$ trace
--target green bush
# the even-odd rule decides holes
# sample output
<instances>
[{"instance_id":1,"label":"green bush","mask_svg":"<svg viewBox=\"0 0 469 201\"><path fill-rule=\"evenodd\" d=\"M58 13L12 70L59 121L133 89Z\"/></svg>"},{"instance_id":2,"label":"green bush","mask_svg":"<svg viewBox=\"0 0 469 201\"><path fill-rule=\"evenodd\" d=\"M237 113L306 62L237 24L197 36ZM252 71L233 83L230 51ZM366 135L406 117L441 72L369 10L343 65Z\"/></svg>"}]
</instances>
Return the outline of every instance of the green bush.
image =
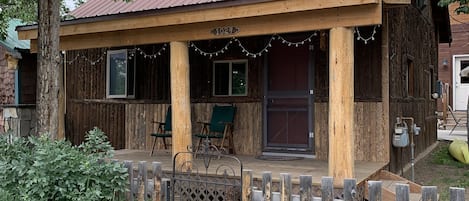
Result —
<instances>
[{"instance_id":1,"label":"green bush","mask_svg":"<svg viewBox=\"0 0 469 201\"><path fill-rule=\"evenodd\" d=\"M104 133L96 127L88 132L84 143L79 146L72 146L70 142L63 140L51 140L46 134L40 137L18 138L10 142L6 136L0 137L0 200L43 201L55 200L62 201L80 201L123 200L122 194L127 191L127 186L128 178L127 171L122 164L109 162L109 160L112 156L113 150Z\"/></svg>"}]
</instances>

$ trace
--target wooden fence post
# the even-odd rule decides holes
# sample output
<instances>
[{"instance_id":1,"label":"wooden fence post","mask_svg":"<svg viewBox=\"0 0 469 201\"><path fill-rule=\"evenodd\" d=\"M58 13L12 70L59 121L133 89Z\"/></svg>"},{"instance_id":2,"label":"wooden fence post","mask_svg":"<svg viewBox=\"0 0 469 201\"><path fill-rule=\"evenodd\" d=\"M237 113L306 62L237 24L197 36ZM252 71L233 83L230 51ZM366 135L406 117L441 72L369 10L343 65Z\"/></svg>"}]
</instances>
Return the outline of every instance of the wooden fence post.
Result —
<instances>
[{"instance_id":1,"label":"wooden fence post","mask_svg":"<svg viewBox=\"0 0 469 201\"><path fill-rule=\"evenodd\" d=\"M357 197L356 186L356 179L345 179L344 182L344 190L343 188L344 201L351 201L356 200L353 198Z\"/></svg>"},{"instance_id":2,"label":"wooden fence post","mask_svg":"<svg viewBox=\"0 0 469 201\"><path fill-rule=\"evenodd\" d=\"M127 195L127 200L132 201L134 200L134 193L133 170L132 161L127 160L125 161L124 162L124 167L127 168L129 181L129 193Z\"/></svg>"},{"instance_id":3,"label":"wooden fence post","mask_svg":"<svg viewBox=\"0 0 469 201\"><path fill-rule=\"evenodd\" d=\"M138 168L139 174L138 172L137 187L138 188L137 195L138 201L144 201L145 199L145 195L147 195L147 172L148 174L147 168L146 161L140 161L139 164Z\"/></svg>"},{"instance_id":4,"label":"wooden fence post","mask_svg":"<svg viewBox=\"0 0 469 201\"><path fill-rule=\"evenodd\" d=\"M160 201L170 201L172 195L171 194L171 183L170 179L166 178L164 178L162 179L161 192L161 197Z\"/></svg>"},{"instance_id":5,"label":"wooden fence post","mask_svg":"<svg viewBox=\"0 0 469 201\"><path fill-rule=\"evenodd\" d=\"M252 197L252 187L253 181L252 174L252 170L243 170L242 179L242 200L245 201L251 201Z\"/></svg>"},{"instance_id":6,"label":"wooden fence post","mask_svg":"<svg viewBox=\"0 0 469 201\"><path fill-rule=\"evenodd\" d=\"M270 172L264 172L263 174L262 185L263 199L266 201L271 201L272 199L272 173Z\"/></svg>"},{"instance_id":7,"label":"wooden fence post","mask_svg":"<svg viewBox=\"0 0 469 201\"><path fill-rule=\"evenodd\" d=\"M322 201L333 201L334 199L333 195L334 191L333 186L333 177L322 177L321 184L321 191Z\"/></svg>"},{"instance_id":8,"label":"wooden fence post","mask_svg":"<svg viewBox=\"0 0 469 201\"><path fill-rule=\"evenodd\" d=\"M300 178L300 201L312 201L312 176L310 175L300 175L299 180Z\"/></svg>"},{"instance_id":9,"label":"wooden fence post","mask_svg":"<svg viewBox=\"0 0 469 201\"><path fill-rule=\"evenodd\" d=\"M437 199L437 187L435 186L423 186L422 189L422 201L436 201Z\"/></svg>"},{"instance_id":10,"label":"wooden fence post","mask_svg":"<svg viewBox=\"0 0 469 201\"><path fill-rule=\"evenodd\" d=\"M450 193L450 201L465 201L465 189L463 188L450 187L449 191Z\"/></svg>"},{"instance_id":11,"label":"wooden fence post","mask_svg":"<svg viewBox=\"0 0 469 201\"><path fill-rule=\"evenodd\" d=\"M280 173L281 181L280 189L281 201L291 201L292 197L292 191L291 193L292 188L291 179L291 175L288 173Z\"/></svg>"},{"instance_id":12,"label":"wooden fence post","mask_svg":"<svg viewBox=\"0 0 469 201\"><path fill-rule=\"evenodd\" d=\"M382 199L382 182L380 181L368 181L368 194L369 201L381 201Z\"/></svg>"},{"instance_id":13,"label":"wooden fence post","mask_svg":"<svg viewBox=\"0 0 469 201\"><path fill-rule=\"evenodd\" d=\"M410 189L408 184L404 184L398 183L396 185L396 201L408 201L409 199L410 193Z\"/></svg>"},{"instance_id":14,"label":"wooden fence post","mask_svg":"<svg viewBox=\"0 0 469 201\"><path fill-rule=\"evenodd\" d=\"M162 164L159 162L152 162L153 183L153 191L151 192L152 196L152 201L160 201L161 199L161 187L162 169Z\"/></svg>"}]
</instances>

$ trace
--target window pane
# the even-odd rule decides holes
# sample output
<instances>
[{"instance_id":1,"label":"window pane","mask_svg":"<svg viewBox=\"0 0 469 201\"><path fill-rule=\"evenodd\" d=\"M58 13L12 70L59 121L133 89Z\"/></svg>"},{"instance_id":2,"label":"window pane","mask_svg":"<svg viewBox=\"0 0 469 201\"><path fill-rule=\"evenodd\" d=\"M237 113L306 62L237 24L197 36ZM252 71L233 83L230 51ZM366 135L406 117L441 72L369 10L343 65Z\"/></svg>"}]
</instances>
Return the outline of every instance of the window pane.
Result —
<instances>
[{"instance_id":1,"label":"window pane","mask_svg":"<svg viewBox=\"0 0 469 201\"><path fill-rule=\"evenodd\" d=\"M245 95L246 93L246 84L247 86L246 77L246 63L244 62L240 63L233 63L232 66L232 95Z\"/></svg>"},{"instance_id":2,"label":"window pane","mask_svg":"<svg viewBox=\"0 0 469 201\"><path fill-rule=\"evenodd\" d=\"M126 76L127 66L127 57L126 52L118 52L120 53L115 53L110 55L109 68L109 95L125 95Z\"/></svg>"},{"instance_id":3,"label":"window pane","mask_svg":"<svg viewBox=\"0 0 469 201\"><path fill-rule=\"evenodd\" d=\"M461 83L466 84L468 84L469 82L469 61L465 60L467 61L461 61L461 66L460 64L461 70L460 69L461 74L460 72L461 79Z\"/></svg>"},{"instance_id":4,"label":"window pane","mask_svg":"<svg viewBox=\"0 0 469 201\"><path fill-rule=\"evenodd\" d=\"M217 95L229 95L229 63L215 63L214 76L215 83L214 90L214 94Z\"/></svg>"},{"instance_id":5,"label":"window pane","mask_svg":"<svg viewBox=\"0 0 469 201\"><path fill-rule=\"evenodd\" d=\"M135 59L134 56L131 60L130 58L128 62L127 77L127 84L128 82L127 89L127 94L128 96L132 96L136 94L134 93L135 83Z\"/></svg>"}]
</instances>

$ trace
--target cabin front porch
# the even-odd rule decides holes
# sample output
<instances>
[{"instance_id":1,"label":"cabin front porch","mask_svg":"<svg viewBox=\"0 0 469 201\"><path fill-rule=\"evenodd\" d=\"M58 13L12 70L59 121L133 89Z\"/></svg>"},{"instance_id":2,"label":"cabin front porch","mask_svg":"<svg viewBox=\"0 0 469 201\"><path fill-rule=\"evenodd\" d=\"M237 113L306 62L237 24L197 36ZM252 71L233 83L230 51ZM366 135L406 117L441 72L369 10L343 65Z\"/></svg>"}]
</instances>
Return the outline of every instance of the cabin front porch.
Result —
<instances>
[{"instance_id":1,"label":"cabin front porch","mask_svg":"<svg viewBox=\"0 0 469 201\"><path fill-rule=\"evenodd\" d=\"M273 160L258 159L256 156L236 155L236 157L240 160L244 170L248 169L252 170L253 182L262 181L263 172L267 171L272 173L272 181L276 182L280 181L280 173L290 173L293 184L299 184L299 175L312 175L312 180L314 185L320 186L321 178L328 175L328 162L325 160L320 160L311 158L285 157L285 159ZM138 163L141 161L146 161L151 167L152 162L160 162L165 176L170 174L173 168L172 154L169 151L159 150L152 156L150 156L150 151L124 149L116 151L113 159L115 159L122 162L131 160L134 163ZM380 171L385 168L387 164L383 162L355 161L354 165L355 173L354 177L357 181L357 184L362 184ZM241 176L240 171L236 166L236 164L224 158L211 160L210 167L218 167L221 165L225 165L232 166L235 171L235 176ZM208 168L209 174L215 174L215 168ZM202 161L204 157L194 157L193 160L198 161ZM134 168L139 166L134 164ZM150 166L147 170L151 170Z\"/></svg>"}]
</instances>

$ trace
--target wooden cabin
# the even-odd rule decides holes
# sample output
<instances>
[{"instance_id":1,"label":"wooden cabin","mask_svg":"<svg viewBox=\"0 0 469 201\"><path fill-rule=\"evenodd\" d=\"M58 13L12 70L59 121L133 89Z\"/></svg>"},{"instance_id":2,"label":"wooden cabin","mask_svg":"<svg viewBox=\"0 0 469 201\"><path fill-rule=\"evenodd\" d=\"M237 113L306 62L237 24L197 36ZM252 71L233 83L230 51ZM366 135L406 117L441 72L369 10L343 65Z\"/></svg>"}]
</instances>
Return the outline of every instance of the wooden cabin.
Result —
<instances>
[{"instance_id":1,"label":"wooden cabin","mask_svg":"<svg viewBox=\"0 0 469 201\"><path fill-rule=\"evenodd\" d=\"M9 21L5 39L0 41L0 127L0 134L11 129L16 134L23 136L28 135L35 127L35 117L34 113L35 109L36 91L36 54L29 51L29 41L18 40L17 33L15 30L16 26L23 24L17 18Z\"/></svg>"},{"instance_id":2,"label":"wooden cabin","mask_svg":"<svg viewBox=\"0 0 469 201\"><path fill-rule=\"evenodd\" d=\"M60 48L65 51L66 113L66 138L75 143L83 142L85 132L96 126L106 132L115 149L131 149L150 150L152 141L149 133L156 129L152 122L164 120L167 106L172 105L173 123L172 154L183 151L192 143L192 133L201 128L196 122L209 119L212 106L216 104L234 104L237 108L234 126L234 147L236 154L253 156L263 154L296 155L329 161L329 174L339 179L354 176L354 161L372 161L388 163L387 169L395 172L411 161L410 146L400 149L391 145L397 117L412 117L421 129L420 135L414 137L416 154L421 153L436 142L436 101L431 98L437 77L438 43L449 41L447 9L436 7L436 0L356 0L340 1L318 0L263 0L177 1L167 5L160 1L139 0L128 4L120 2L90 0L72 13L78 18L61 23ZM111 79L108 58L121 57L127 60L126 71L119 80L127 88L114 95L116 80ZM37 50L37 26L26 26L17 28L21 39L30 39L33 50ZM225 66L225 70L217 71L218 66Z\"/></svg>"}]
</instances>

